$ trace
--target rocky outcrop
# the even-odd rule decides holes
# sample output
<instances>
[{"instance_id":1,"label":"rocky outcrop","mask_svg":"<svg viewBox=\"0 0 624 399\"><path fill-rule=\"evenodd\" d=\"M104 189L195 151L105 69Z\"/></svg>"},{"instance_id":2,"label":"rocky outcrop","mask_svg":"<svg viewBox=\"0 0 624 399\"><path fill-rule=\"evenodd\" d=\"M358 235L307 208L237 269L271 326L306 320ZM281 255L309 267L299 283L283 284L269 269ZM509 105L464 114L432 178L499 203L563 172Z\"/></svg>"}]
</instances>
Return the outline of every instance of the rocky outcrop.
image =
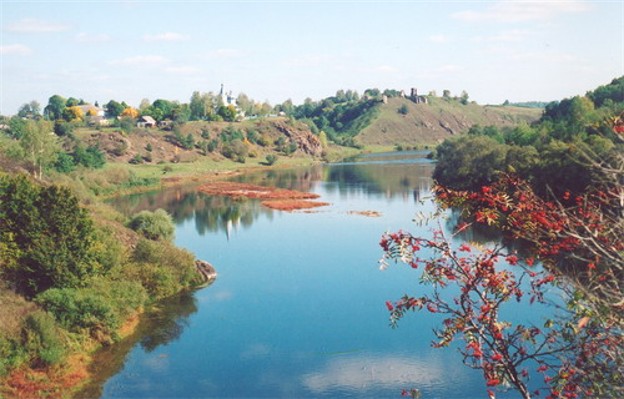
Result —
<instances>
[{"instance_id":1,"label":"rocky outcrop","mask_svg":"<svg viewBox=\"0 0 624 399\"><path fill-rule=\"evenodd\" d=\"M300 150L305 153L317 157L321 155L323 149L320 141L318 137L314 135L311 131L294 128L282 122L275 123L275 128L281 133L291 140L295 142Z\"/></svg>"},{"instance_id":2,"label":"rocky outcrop","mask_svg":"<svg viewBox=\"0 0 624 399\"><path fill-rule=\"evenodd\" d=\"M209 285L216 279L217 273L215 269L209 262L202 260L196 260L195 263L196 269L200 277L200 287Z\"/></svg>"}]
</instances>

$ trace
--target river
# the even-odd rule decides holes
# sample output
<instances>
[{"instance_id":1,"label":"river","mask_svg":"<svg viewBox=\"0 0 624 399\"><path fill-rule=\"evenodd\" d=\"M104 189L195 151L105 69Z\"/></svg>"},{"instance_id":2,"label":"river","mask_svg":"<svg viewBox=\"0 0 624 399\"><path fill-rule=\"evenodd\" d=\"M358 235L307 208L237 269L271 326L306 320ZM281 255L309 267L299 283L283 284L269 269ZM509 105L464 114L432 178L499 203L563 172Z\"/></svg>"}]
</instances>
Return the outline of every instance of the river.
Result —
<instances>
[{"instance_id":1,"label":"river","mask_svg":"<svg viewBox=\"0 0 624 399\"><path fill-rule=\"evenodd\" d=\"M308 212L282 212L264 208L259 202L207 196L188 186L126 197L115 202L116 207L129 215L143 209L164 208L173 215L176 225L175 243L214 265L219 275L213 285L162 303L160 311L147 316L134 336L102 353L95 370L99 377L83 394L108 398L159 397L401 397L401 389L418 388L424 398L486 398L482 374L463 365L456 349L431 349L432 329L441 320L428 312L410 314L394 329L390 327L385 301L427 289L418 284L418 274L404 265L394 265L382 272L377 263L382 254L378 244L382 233L401 229L428 236L430 227L419 227L412 219L435 209L429 199L433 164L420 151L369 155L350 162L293 170L273 170L237 178L244 181L314 192L331 205ZM518 311L514 317L528 317L529 311ZM364 215L365 211L379 212L378 217Z\"/></svg>"}]
</instances>

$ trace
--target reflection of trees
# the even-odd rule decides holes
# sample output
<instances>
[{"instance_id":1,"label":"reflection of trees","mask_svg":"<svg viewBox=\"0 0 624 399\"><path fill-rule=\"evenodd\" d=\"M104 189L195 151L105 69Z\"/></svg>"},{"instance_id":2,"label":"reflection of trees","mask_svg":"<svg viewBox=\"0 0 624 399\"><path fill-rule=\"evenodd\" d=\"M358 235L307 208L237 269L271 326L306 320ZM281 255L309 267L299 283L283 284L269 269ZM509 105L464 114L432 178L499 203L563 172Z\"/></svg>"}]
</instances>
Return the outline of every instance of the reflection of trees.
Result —
<instances>
[{"instance_id":1,"label":"reflection of trees","mask_svg":"<svg viewBox=\"0 0 624 399\"><path fill-rule=\"evenodd\" d=\"M249 227L263 213L269 214L273 211L261 207L259 201L251 200L240 200L227 197L211 196L196 191L196 187L185 187L134 195L113 200L112 204L126 215L131 215L143 210L154 210L160 208L167 210L177 224L193 220L198 233L202 236L208 232L224 232L228 235L232 228L238 225Z\"/></svg>"},{"instance_id":2,"label":"reflection of trees","mask_svg":"<svg viewBox=\"0 0 624 399\"><path fill-rule=\"evenodd\" d=\"M127 356L139 342L146 352L151 352L157 347L168 343L180 337L183 330L188 324L189 316L197 311L196 300L192 292L186 292L176 296L159 302L155 305L155 309L143 314L136 330L132 335L113 345L99 350L93 357L93 361L89 366L89 372L93 377L90 383L73 396L77 398L101 397L103 386L109 378L117 374L123 369Z\"/></svg>"},{"instance_id":3,"label":"reflection of trees","mask_svg":"<svg viewBox=\"0 0 624 399\"><path fill-rule=\"evenodd\" d=\"M143 349L147 352L151 352L159 346L164 345L179 338L183 331L188 325L189 316L197 311L197 306L195 297L190 292L186 292L171 298L167 299L158 304L157 310L150 314L147 322L151 328L145 330L146 332L141 339L140 343Z\"/></svg>"},{"instance_id":4,"label":"reflection of trees","mask_svg":"<svg viewBox=\"0 0 624 399\"><path fill-rule=\"evenodd\" d=\"M393 197L399 195L406 197L411 194L418 196L420 192L428 192L431 188L431 182L432 164L426 163L366 164L353 163L329 166L329 173L328 180L337 184L338 191L342 194L347 194L362 191L367 194L382 194L388 197Z\"/></svg>"},{"instance_id":5,"label":"reflection of trees","mask_svg":"<svg viewBox=\"0 0 624 399\"><path fill-rule=\"evenodd\" d=\"M413 155L398 154L400 155L364 158L364 162L359 162L328 165L317 165L288 170L271 170L237 176L233 180L240 182L311 192L318 181L332 182L324 187L330 192L337 190L342 195L352 194L381 195L388 197L403 196L405 200L412 198L417 202L421 194L430 191L433 163L421 162ZM263 214L270 217L273 211L263 208L258 201L233 199L228 197L209 196L197 191L197 186L185 186L127 196L112 200L112 205L122 213L129 216L143 210L165 209L170 213L177 224L192 220L198 233L204 235L209 232L224 232L229 235L232 229L238 226L248 227Z\"/></svg>"}]
</instances>

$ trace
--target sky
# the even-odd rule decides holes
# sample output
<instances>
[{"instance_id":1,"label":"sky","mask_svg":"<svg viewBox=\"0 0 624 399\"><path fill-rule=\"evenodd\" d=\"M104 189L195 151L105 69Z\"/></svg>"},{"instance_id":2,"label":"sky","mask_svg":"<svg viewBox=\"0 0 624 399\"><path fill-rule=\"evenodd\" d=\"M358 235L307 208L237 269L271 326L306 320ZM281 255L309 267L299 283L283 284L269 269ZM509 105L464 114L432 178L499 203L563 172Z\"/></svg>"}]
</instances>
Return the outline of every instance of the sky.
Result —
<instances>
[{"instance_id":1,"label":"sky","mask_svg":"<svg viewBox=\"0 0 624 399\"><path fill-rule=\"evenodd\" d=\"M423 94L448 90L455 96L465 90L478 104L500 104L505 101L552 101L583 94L624 74L624 0L455 1L285 0L280 1L140 0L99 1L81 0L0 0L0 115L15 115L21 105L36 99L44 108L53 94L104 104L112 99L137 107L144 98L188 102L193 92L218 92L222 83L236 95L242 93L255 100L277 104L289 99L299 105L306 98L317 100L334 95L338 89L362 92L368 88L409 90L413 87Z\"/></svg>"}]
</instances>

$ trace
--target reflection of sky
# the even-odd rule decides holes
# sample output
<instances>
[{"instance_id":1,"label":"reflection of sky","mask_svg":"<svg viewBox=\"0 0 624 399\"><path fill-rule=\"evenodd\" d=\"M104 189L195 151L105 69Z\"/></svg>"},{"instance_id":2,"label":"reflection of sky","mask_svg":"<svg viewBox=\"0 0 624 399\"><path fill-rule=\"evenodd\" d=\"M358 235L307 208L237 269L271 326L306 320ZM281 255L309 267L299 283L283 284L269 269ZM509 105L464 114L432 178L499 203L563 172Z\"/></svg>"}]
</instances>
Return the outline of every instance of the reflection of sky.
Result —
<instances>
[{"instance_id":1,"label":"reflection of sky","mask_svg":"<svg viewBox=\"0 0 624 399\"><path fill-rule=\"evenodd\" d=\"M355 394L366 394L366 391L373 391L379 387L383 387L390 390L397 387L420 387L420 389L438 385L445 385L451 380L458 384L465 382L465 376L461 375L462 369L454 370L445 367L440 363L440 359L420 359L398 356L384 355L379 357L369 356L359 356L339 357L329 360L323 368L303 376L303 385L310 391L317 394L346 391Z\"/></svg>"}]
</instances>

